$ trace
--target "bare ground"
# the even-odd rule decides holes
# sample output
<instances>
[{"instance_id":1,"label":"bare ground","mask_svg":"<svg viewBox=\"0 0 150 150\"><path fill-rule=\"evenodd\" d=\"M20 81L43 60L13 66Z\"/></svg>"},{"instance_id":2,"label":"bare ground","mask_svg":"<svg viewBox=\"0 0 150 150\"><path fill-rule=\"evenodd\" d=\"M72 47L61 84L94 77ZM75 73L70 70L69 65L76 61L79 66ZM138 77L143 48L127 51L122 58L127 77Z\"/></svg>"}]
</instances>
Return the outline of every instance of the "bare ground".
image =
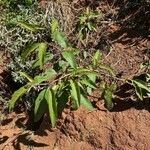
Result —
<instances>
[{"instance_id":1,"label":"bare ground","mask_svg":"<svg viewBox=\"0 0 150 150\"><path fill-rule=\"evenodd\" d=\"M28 149L31 145L34 150L42 149L46 150L50 150L56 148L59 150L93 150L98 149L96 150L102 149L113 150L129 150L127 149L136 150L149 150L150 139L149 134L150 136L150 118L149 113L146 109L139 110L135 108L131 108L127 110L115 112L109 112L104 109L104 111L96 110L92 112L88 112L85 108L80 108L79 110L72 112L68 114L64 114L65 118L61 123L60 130L56 129L52 131L48 128L49 124L45 122L37 132L32 136L32 140L29 141L26 139L27 135L25 134L20 135L15 141L9 143L5 148L6 150L10 150L14 149L19 150L19 149L24 150ZM13 122L10 122L9 124L1 126L0 130L1 136L1 143L2 143L2 139L6 140L8 138L12 137L21 131L17 126L13 126ZM10 117L14 120L14 116ZM1 147L4 145L2 144Z\"/></svg>"}]
</instances>

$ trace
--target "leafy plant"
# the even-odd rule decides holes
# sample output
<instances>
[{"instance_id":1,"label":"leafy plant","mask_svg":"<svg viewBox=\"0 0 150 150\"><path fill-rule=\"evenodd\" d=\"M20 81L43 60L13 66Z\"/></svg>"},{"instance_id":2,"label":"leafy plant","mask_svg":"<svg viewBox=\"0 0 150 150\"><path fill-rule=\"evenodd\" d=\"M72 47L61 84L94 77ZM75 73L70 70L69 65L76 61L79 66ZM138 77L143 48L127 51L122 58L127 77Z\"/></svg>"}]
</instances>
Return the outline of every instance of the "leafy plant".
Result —
<instances>
[{"instance_id":1,"label":"leafy plant","mask_svg":"<svg viewBox=\"0 0 150 150\"><path fill-rule=\"evenodd\" d=\"M95 19L101 16L101 15L95 12L92 12L88 6L86 9L86 12L82 14L79 18L79 24L78 22L79 30L78 28L79 32L79 37L81 40L85 38L88 32L95 30L96 32L96 25L94 21Z\"/></svg>"},{"instance_id":2,"label":"leafy plant","mask_svg":"<svg viewBox=\"0 0 150 150\"><path fill-rule=\"evenodd\" d=\"M114 108L114 104L113 100L115 97L114 92L116 91L117 85L114 83L112 83L109 85L105 83L104 82L101 86L103 90L102 95L103 98L105 102L105 105L108 110L112 110L113 106Z\"/></svg>"},{"instance_id":3,"label":"leafy plant","mask_svg":"<svg viewBox=\"0 0 150 150\"><path fill-rule=\"evenodd\" d=\"M132 85L134 86L136 94L140 100L144 100L145 98L149 98L150 96L150 74L148 73L146 73L145 76L145 81L141 79L136 79L132 80Z\"/></svg>"},{"instance_id":4,"label":"leafy plant","mask_svg":"<svg viewBox=\"0 0 150 150\"><path fill-rule=\"evenodd\" d=\"M53 19L52 22L51 29L51 33L52 39L58 43L62 48L67 48L68 44L67 46L68 43L66 38L64 34L60 31L59 24L57 19Z\"/></svg>"},{"instance_id":5,"label":"leafy plant","mask_svg":"<svg viewBox=\"0 0 150 150\"><path fill-rule=\"evenodd\" d=\"M45 42L38 43L34 43L25 49L21 54L23 60L29 59L31 55L38 53L38 57L31 61L35 61L40 63L36 66L39 66L42 71L43 72L33 77L24 72L20 72L18 73L29 81L22 87L16 91L14 93L9 103L9 109L12 110L15 106L15 105L22 96L25 95L33 90L37 91L39 93L37 97L34 102L35 102L34 111L34 120L35 122L39 121L46 111L49 111L50 118L52 127L55 127L58 116L66 106L66 104L70 101L74 110L78 109L82 105L86 107L91 110L93 110L93 107L87 96L93 89L97 88L96 79L100 76L97 68L98 66L101 70L105 70L113 75L114 74L110 67L101 63L101 54L98 50L94 55L95 56L90 56L91 60L91 65L87 66L81 65L80 60L78 60L80 53L76 48L71 47L63 33L59 30L59 26L58 21L54 19L51 24L51 37L54 39L52 40L61 46L62 48L61 54L58 60L52 61L53 62L51 66L45 69L43 67L45 63L46 56L48 44ZM51 61L51 56L48 60ZM107 93L104 94L107 96Z\"/></svg>"},{"instance_id":6,"label":"leafy plant","mask_svg":"<svg viewBox=\"0 0 150 150\"><path fill-rule=\"evenodd\" d=\"M46 52L47 48L47 44L45 43L36 43L32 44L25 49L22 53L21 55L23 60L25 61L29 54L33 52L34 51L38 51L38 60L35 61L39 61L37 62L40 63L35 65L38 66L39 65L41 70L43 69L43 67L45 60Z\"/></svg>"}]
</instances>

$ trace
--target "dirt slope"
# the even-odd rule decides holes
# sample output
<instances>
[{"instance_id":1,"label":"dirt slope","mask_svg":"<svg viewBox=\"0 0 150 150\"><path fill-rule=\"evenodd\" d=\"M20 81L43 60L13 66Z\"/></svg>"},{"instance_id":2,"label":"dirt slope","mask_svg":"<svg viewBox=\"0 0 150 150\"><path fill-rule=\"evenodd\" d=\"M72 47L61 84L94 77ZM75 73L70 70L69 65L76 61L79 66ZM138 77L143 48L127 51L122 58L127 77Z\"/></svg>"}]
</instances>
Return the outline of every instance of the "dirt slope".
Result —
<instances>
[{"instance_id":1,"label":"dirt slope","mask_svg":"<svg viewBox=\"0 0 150 150\"><path fill-rule=\"evenodd\" d=\"M5 150L12 150L14 145L16 150L22 149L20 150L25 150L32 145L33 150L40 150L41 148L45 150L53 150L55 147L59 150L97 150L101 149L112 150L149 150L150 139L149 134L150 136L150 116L148 111L144 109L138 110L135 108L131 108L127 110L117 112L113 112L103 111L95 110L97 111L89 112L84 108L80 108L80 109L71 113L64 114L65 118L62 123L61 121L60 130L56 129L54 131L50 131L48 128L49 123L45 122L39 131L35 132L35 136L32 136L33 141L31 143L25 139L26 135L19 136L17 141L10 143L5 148ZM19 133L19 127L12 128L12 122L0 128L1 137L11 137L15 134ZM45 131L43 131L44 127L46 127ZM136 104L132 104L133 107ZM0 147L4 146L2 144Z\"/></svg>"}]
</instances>

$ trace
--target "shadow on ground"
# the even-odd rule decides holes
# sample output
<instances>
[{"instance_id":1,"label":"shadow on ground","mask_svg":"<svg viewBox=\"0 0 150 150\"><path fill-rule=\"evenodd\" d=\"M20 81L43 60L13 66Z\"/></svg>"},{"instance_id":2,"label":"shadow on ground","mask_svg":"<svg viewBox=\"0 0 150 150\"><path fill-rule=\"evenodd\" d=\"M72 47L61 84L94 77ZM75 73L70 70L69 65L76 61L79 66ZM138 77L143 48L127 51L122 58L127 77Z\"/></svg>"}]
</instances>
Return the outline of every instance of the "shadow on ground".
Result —
<instances>
[{"instance_id":1,"label":"shadow on ground","mask_svg":"<svg viewBox=\"0 0 150 150\"><path fill-rule=\"evenodd\" d=\"M20 144L22 143L22 144L27 146L30 147L39 147L43 148L49 145L47 145L47 144L35 142L33 139L29 139L28 135L29 136L28 134L23 134L21 135L17 138L16 142L13 143L14 148L18 150L21 150L21 148Z\"/></svg>"},{"instance_id":2,"label":"shadow on ground","mask_svg":"<svg viewBox=\"0 0 150 150\"><path fill-rule=\"evenodd\" d=\"M124 84L123 85L119 87L119 91L114 94L116 94L118 98L114 99L115 104L113 109L110 111L114 112L118 112L127 110L131 108L136 108L134 109L140 110L144 109L149 111L150 113L150 100L148 98L143 100L144 101L139 100L134 94L134 91L132 86L126 83ZM133 100L134 99L136 100Z\"/></svg>"}]
</instances>

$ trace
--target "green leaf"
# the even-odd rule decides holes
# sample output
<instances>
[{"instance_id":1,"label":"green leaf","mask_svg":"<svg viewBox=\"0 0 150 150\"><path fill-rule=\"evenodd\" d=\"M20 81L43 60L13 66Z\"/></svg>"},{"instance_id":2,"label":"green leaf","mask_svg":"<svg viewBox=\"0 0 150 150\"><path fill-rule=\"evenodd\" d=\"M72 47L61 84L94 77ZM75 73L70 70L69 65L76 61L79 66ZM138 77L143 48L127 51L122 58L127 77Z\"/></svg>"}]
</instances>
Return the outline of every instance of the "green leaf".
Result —
<instances>
[{"instance_id":1,"label":"green leaf","mask_svg":"<svg viewBox=\"0 0 150 150\"><path fill-rule=\"evenodd\" d=\"M51 32L53 33L59 29L59 24L57 19L53 18L51 24Z\"/></svg>"},{"instance_id":2,"label":"green leaf","mask_svg":"<svg viewBox=\"0 0 150 150\"><path fill-rule=\"evenodd\" d=\"M96 66L97 66L99 61L100 61L102 57L102 52L101 54L99 50L98 49L93 57L93 65Z\"/></svg>"},{"instance_id":3,"label":"green leaf","mask_svg":"<svg viewBox=\"0 0 150 150\"><path fill-rule=\"evenodd\" d=\"M80 23L81 24L82 24L86 22L87 18L86 16L81 16L79 17Z\"/></svg>"},{"instance_id":4,"label":"green leaf","mask_svg":"<svg viewBox=\"0 0 150 150\"><path fill-rule=\"evenodd\" d=\"M64 34L58 31L55 31L52 35L53 40L59 44L62 48L67 48L67 39Z\"/></svg>"},{"instance_id":5,"label":"green leaf","mask_svg":"<svg viewBox=\"0 0 150 150\"><path fill-rule=\"evenodd\" d=\"M87 88L87 92L90 96L92 93L92 88L88 87Z\"/></svg>"},{"instance_id":6,"label":"green leaf","mask_svg":"<svg viewBox=\"0 0 150 150\"><path fill-rule=\"evenodd\" d=\"M112 100L113 98L113 92L106 86L105 90L104 88L103 96L105 104L107 109L110 110L112 109L114 105Z\"/></svg>"},{"instance_id":7,"label":"green leaf","mask_svg":"<svg viewBox=\"0 0 150 150\"><path fill-rule=\"evenodd\" d=\"M62 48L67 48L68 44L66 36L59 30L59 27L60 29L59 24L57 19L52 19L51 28L51 35L54 41L58 43Z\"/></svg>"},{"instance_id":8,"label":"green leaf","mask_svg":"<svg viewBox=\"0 0 150 150\"><path fill-rule=\"evenodd\" d=\"M140 98L138 99L143 100L145 95L149 95L147 94L150 93L150 88L147 82L145 82L139 79L134 79L136 80L132 80L132 83L135 89L136 95Z\"/></svg>"},{"instance_id":9,"label":"green leaf","mask_svg":"<svg viewBox=\"0 0 150 150\"><path fill-rule=\"evenodd\" d=\"M19 74L29 80L29 82L33 82L35 80L31 77L26 73L24 72L19 72Z\"/></svg>"},{"instance_id":10,"label":"green leaf","mask_svg":"<svg viewBox=\"0 0 150 150\"><path fill-rule=\"evenodd\" d=\"M34 114L35 118L34 116L34 121L37 122L39 121L45 112L46 111L47 103L45 99L45 97L46 89L45 89L41 91L35 101Z\"/></svg>"},{"instance_id":11,"label":"green leaf","mask_svg":"<svg viewBox=\"0 0 150 150\"><path fill-rule=\"evenodd\" d=\"M85 106L87 109L91 110L95 109L94 108L89 100L82 94L81 95L81 105Z\"/></svg>"},{"instance_id":12,"label":"green leaf","mask_svg":"<svg viewBox=\"0 0 150 150\"><path fill-rule=\"evenodd\" d=\"M34 82L37 84L39 84L45 81L48 81L54 79L57 73L56 73L54 69L51 68L45 71L45 72L40 75L35 76L34 78Z\"/></svg>"},{"instance_id":13,"label":"green leaf","mask_svg":"<svg viewBox=\"0 0 150 150\"><path fill-rule=\"evenodd\" d=\"M96 86L94 82L93 82L89 79L82 79L80 82L85 85L93 89L96 89Z\"/></svg>"},{"instance_id":14,"label":"green leaf","mask_svg":"<svg viewBox=\"0 0 150 150\"><path fill-rule=\"evenodd\" d=\"M90 80L91 80L95 85L96 81L97 74L87 74L87 76L89 79ZM92 89L89 87L87 87L87 92L90 94L92 94Z\"/></svg>"},{"instance_id":15,"label":"green leaf","mask_svg":"<svg viewBox=\"0 0 150 150\"><path fill-rule=\"evenodd\" d=\"M146 73L146 81L149 82L150 80L150 74L148 73Z\"/></svg>"},{"instance_id":16,"label":"green leaf","mask_svg":"<svg viewBox=\"0 0 150 150\"><path fill-rule=\"evenodd\" d=\"M143 93L142 89L135 84L133 84L133 85L135 89L136 94L140 100L143 100Z\"/></svg>"},{"instance_id":17,"label":"green leaf","mask_svg":"<svg viewBox=\"0 0 150 150\"><path fill-rule=\"evenodd\" d=\"M93 28L92 24L89 22L87 24L89 30L91 31Z\"/></svg>"},{"instance_id":18,"label":"green leaf","mask_svg":"<svg viewBox=\"0 0 150 150\"><path fill-rule=\"evenodd\" d=\"M28 46L27 47L21 54L22 59L25 60L28 56L28 55L34 51L39 47L40 43L36 43L32 44Z\"/></svg>"},{"instance_id":19,"label":"green leaf","mask_svg":"<svg viewBox=\"0 0 150 150\"><path fill-rule=\"evenodd\" d=\"M150 88L148 87L147 83L141 80L137 79L133 80L132 81L132 82L135 86L135 84L140 88L144 89L149 92L150 92Z\"/></svg>"},{"instance_id":20,"label":"green leaf","mask_svg":"<svg viewBox=\"0 0 150 150\"><path fill-rule=\"evenodd\" d=\"M31 24L24 22L19 21L18 24L19 26L32 32L35 32L41 29L44 29L42 28L37 25Z\"/></svg>"},{"instance_id":21,"label":"green leaf","mask_svg":"<svg viewBox=\"0 0 150 150\"><path fill-rule=\"evenodd\" d=\"M61 113L66 106L67 103L69 99L69 93L67 89L68 88L63 88L65 89L62 89L61 93L57 98L58 105L57 103L58 108L58 112Z\"/></svg>"},{"instance_id":22,"label":"green leaf","mask_svg":"<svg viewBox=\"0 0 150 150\"><path fill-rule=\"evenodd\" d=\"M87 74L88 78L94 83L96 82L97 73L92 73L94 74L90 73L92 74Z\"/></svg>"},{"instance_id":23,"label":"green leaf","mask_svg":"<svg viewBox=\"0 0 150 150\"><path fill-rule=\"evenodd\" d=\"M22 87L21 88L14 92L9 102L9 110L12 110L14 107L17 101L18 99L19 101L19 98L23 96L25 93L29 92L29 91L31 87L32 86L26 85Z\"/></svg>"},{"instance_id":24,"label":"green leaf","mask_svg":"<svg viewBox=\"0 0 150 150\"><path fill-rule=\"evenodd\" d=\"M79 108L80 104L80 100L81 99L80 95L81 97L80 88L78 84L75 80L70 80L71 92L71 96L73 104L73 109L75 109Z\"/></svg>"},{"instance_id":25,"label":"green leaf","mask_svg":"<svg viewBox=\"0 0 150 150\"><path fill-rule=\"evenodd\" d=\"M47 44L45 43L40 43L38 50L38 55L40 67L41 71L42 70L44 63L45 56L46 54Z\"/></svg>"},{"instance_id":26,"label":"green leaf","mask_svg":"<svg viewBox=\"0 0 150 150\"><path fill-rule=\"evenodd\" d=\"M77 65L73 51L64 51L62 54L64 58L65 60L66 58L66 60L72 68L76 69L77 67Z\"/></svg>"},{"instance_id":27,"label":"green leaf","mask_svg":"<svg viewBox=\"0 0 150 150\"><path fill-rule=\"evenodd\" d=\"M57 63L59 64L59 68L61 68L64 73L65 71L69 65L68 62L64 61L65 60L61 60Z\"/></svg>"},{"instance_id":28,"label":"green leaf","mask_svg":"<svg viewBox=\"0 0 150 150\"><path fill-rule=\"evenodd\" d=\"M91 13L88 18L91 19L97 18L102 16L101 15L101 14Z\"/></svg>"},{"instance_id":29,"label":"green leaf","mask_svg":"<svg viewBox=\"0 0 150 150\"><path fill-rule=\"evenodd\" d=\"M52 126L53 127L55 127L58 115L57 112L57 105L55 95L55 93L53 89L50 89L48 88L45 95L45 99L46 99L48 104L49 114Z\"/></svg>"},{"instance_id":30,"label":"green leaf","mask_svg":"<svg viewBox=\"0 0 150 150\"><path fill-rule=\"evenodd\" d=\"M53 59L53 57L54 55L50 53L46 53L44 60L44 63L42 64L45 64L52 59ZM36 60L32 61L32 67L35 68L39 66L40 66L40 61L38 57Z\"/></svg>"}]
</instances>

